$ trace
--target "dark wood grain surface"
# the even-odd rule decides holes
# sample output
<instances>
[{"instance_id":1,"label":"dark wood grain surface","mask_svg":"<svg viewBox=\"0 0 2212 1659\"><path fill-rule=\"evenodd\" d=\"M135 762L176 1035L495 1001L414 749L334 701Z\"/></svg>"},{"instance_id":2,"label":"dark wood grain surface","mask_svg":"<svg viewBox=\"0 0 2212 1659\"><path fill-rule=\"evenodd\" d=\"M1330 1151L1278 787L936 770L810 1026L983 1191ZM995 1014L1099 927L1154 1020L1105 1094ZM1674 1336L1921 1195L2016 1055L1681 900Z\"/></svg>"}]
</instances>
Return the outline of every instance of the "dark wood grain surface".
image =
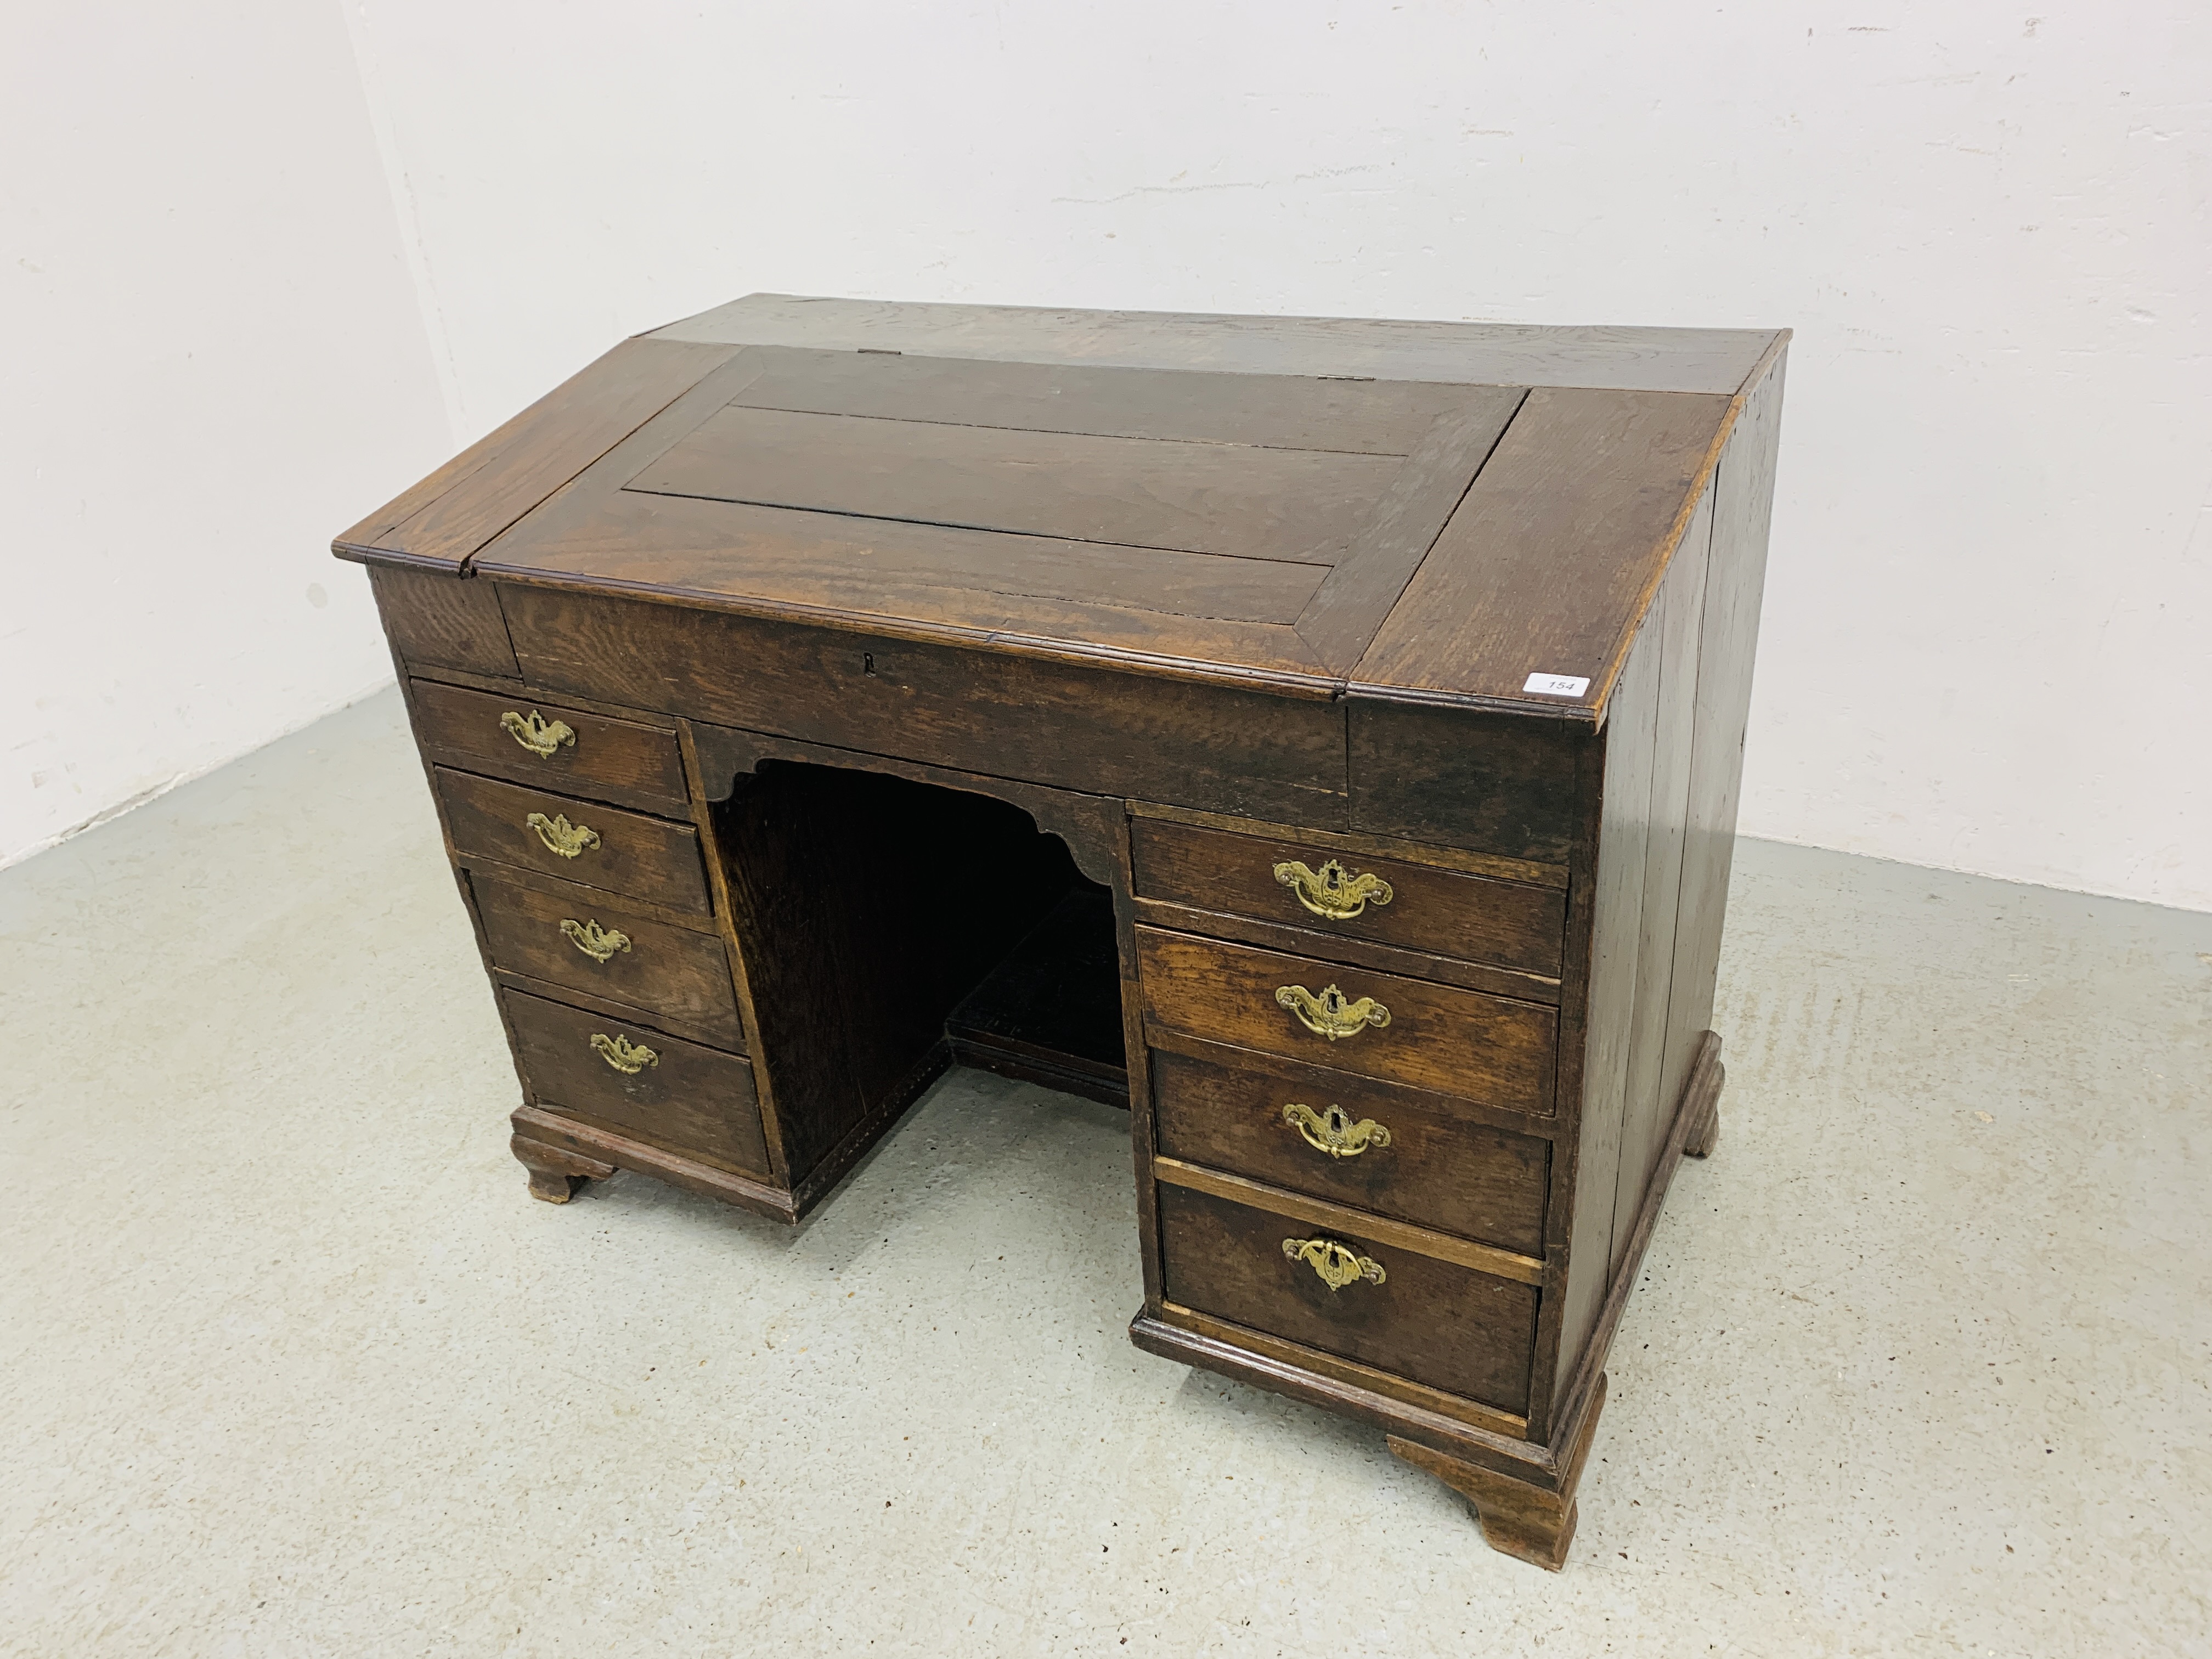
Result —
<instances>
[{"instance_id":1,"label":"dark wood grain surface","mask_svg":"<svg viewBox=\"0 0 2212 1659\"><path fill-rule=\"evenodd\" d=\"M1359 543L1338 560L1297 620L1298 635L1338 675L1348 674L1416 573L1522 404L1525 390L1516 387L1471 389L1468 404L1439 417L1396 473L1369 515Z\"/></svg>"},{"instance_id":2,"label":"dark wood grain surface","mask_svg":"<svg viewBox=\"0 0 2212 1659\"><path fill-rule=\"evenodd\" d=\"M937 420L884 420L730 406L717 412L621 487L635 491L1155 550L1330 565L1345 556L1376 501L1402 469L1402 457L966 426Z\"/></svg>"},{"instance_id":3,"label":"dark wood grain surface","mask_svg":"<svg viewBox=\"0 0 2212 1659\"><path fill-rule=\"evenodd\" d=\"M1099 795L1140 794L1288 822L1342 825L1345 811L1343 714L1331 705L965 649L777 623L686 608L520 588L506 596L510 629L532 684L838 747Z\"/></svg>"},{"instance_id":4,"label":"dark wood grain surface","mask_svg":"<svg viewBox=\"0 0 2212 1659\"><path fill-rule=\"evenodd\" d=\"M1341 920L1316 913L1273 873L1279 865L1296 861L1316 872L1334 855L1330 850L1292 840L1271 840L1155 819L1138 818L1132 829L1138 895L1198 908L1241 913L1325 934L1395 945L1421 951L1495 963L1529 973L1554 975L1559 969L1566 897L1560 889L1494 881L1392 860L1367 857L1340 861L1349 870L1387 881L1392 890L1388 903L1369 902L1358 915Z\"/></svg>"},{"instance_id":5,"label":"dark wood grain surface","mask_svg":"<svg viewBox=\"0 0 2212 1659\"><path fill-rule=\"evenodd\" d=\"M1560 866L1567 865L1581 825L1576 784L1578 750L1589 740L1587 731L1559 720L1354 699L1346 705L1348 761L1353 793L1352 829Z\"/></svg>"},{"instance_id":6,"label":"dark wood grain surface","mask_svg":"<svg viewBox=\"0 0 2212 1659\"><path fill-rule=\"evenodd\" d=\"M1271 386L1232 375L1140 375L1073 367L1031 370L1051 380L1009 398L1006 367L939 359L759 350L747 350L623 443L479 557L477 568L527 578L586 575L714 598L762 615L805 610L893 617L928 634L1038 634L1079 656L1109 650L1288 679L1346 670L1431 546L1521 401L1519 387L1382 386L1355 400L1312 381L1285 381L1279 421L1257 420ZM1382 432L1328 427L1364 404L1399 406Z\"/></svg>"},{"instance_id":7,"label":"dark wood grain surface","mask_svg":"<svg viewBox=\"0 0 2212 1659\"><path fill-rule=\"evenodd\" d=\"M1603 757L1601 807L1594 859L1592 934L1584 978L1587 1035L1581 1057L1566 1281L1559 1300L1563 1324L1562 1356L1571 1364L1594 1321L1607 1281L1613 1224L1649 846L1662 643L1655 634L1643 638L1632 656L1600 742Z\"/></svg>"},{"instance_id":8,"label":"dark wood grain surface","mask_svg":"<svg viewBox=\"0 0 2212 1659\"><path fill-rule=\"evenodd\" d=\"M629 1029L651 1030L708 1048L724 1048L727 1032L700 1028L671 1014L665 1010L644 1010L568 985L550 983L495 965L489 972L495 985L534 995L596 1015ZM743 1050L750 1054L753 1050L750 1042Z\"/></svg>"},{"instance_id":9,"label":"dark wood grain surface","mask_svg":"<svg viewBox=\"0 0 2212 1659\"><path fill-rule=\"evenodd\" d=\"M1786 365L1778 350L1769 370L1748 396L1744 417L1724 454L1715 485L1710 567L1701 624L1692 761L1662 1089L1668 1100L1680 1095L1702 1049L1711 1021L1732 857L1760 609L1764 587Z\"/></svg>"},{"instance_id":10,"label":"dark wood grain surface","mask_svg":"<svg viewBox=\"0 0 2212 1659\"><path fill-rule=\"evenodd\" d=\"M1475 702L1534 703L1596 717L1712 469L1735 408L1729 396L1540 389L1531 393L1439 539L1350 674L1353 689L1407 692ZM1588 688L1570 698L1531 697L1523 686L1534 673L1585 678Z\"/></svg>"},{"instance_id":11,"label":"dark wood grain surface","mask_svg":"<svg viewBox=\"0 0 2212 1659\"><path fill-rule=\"evenodd\" d=\"M1229 912L1206 911L1138 896L1131 902L1135 921L1158 929L1233 941L1269 951L1396 976L1423 980L1520 1000L1557 1005L1564 981L1450 957L1304 929Z\"/></svg>"},{"instance_id":12,"label":"dark wood grain surface","mask_svg":"<svg viewBox=\"0 0 2212 1659\"><path fill-rule=\"evenodd\" d=\"M1555 1016L1552 1009L1413 980L1351 969L1309 959L1139 927L1137 941L1147 1021L1194 1036L1512 1108L1543 1111L1551 1102ZM1371 997L1389 1009L1389 1023L1333 1042L1312 1033L1276 1000L1278 988L1296 984L1317 995L1334 983L1352 1000Z\"/></svg>"},{"instance_id":13,"label":"dark wood grain surface","mask_svg":"<svg viewBox=\"0 0 2212 1659\"><path fill-rule=\"evenodd\" d=\"M656 330L653 338L719 344L770 344L830 349L906 352L1041 364L1107 364L1147 370L1217 370L1253 374L1357 377L1388 380L1571 386L1729 394L1740 389L1777 338L1776 331L1601 326L1540 326L1491 323L1185 313L901 302L757 294Z\"/></svg>"},{"instance_id":14,"label":"dark wood grain surface","mask_svg":"<svg viewBox=\"0 0 2212 1659\"><path fill-rule=\"evenodd\" d=\"M685 814L687 794L674 729L658 729L596 714L528 696L509 696L420 680L412 691L419 744L431 757L471 771L491 773L527 786L675 816ZM574 741L554 744L550 753L542 755L521 744L502 721L507 714L538 715L548 726L557 720L569 726Z\"/></svg>"},{"instance_id":15,"label":"dark wood grain surface","mask_svg":"<svg viewBox=\"0 0 2212 1659\"><path fill-rule=\"evenodd\" d=\"M730 401L742 407L1023 431L1400 458L1417 449L1440 416L1468 405L1468 390L1460 386L1397 380L1322 379L1300 374L1176 372L1038 361L990 361L957 353L939 356L770 348L753 351L758 369Z\"/></svg>"},{"instance_id":16,"label":"dark wood grain surface","mask_svg":"<svg viewBox=\"0 0 2212 1659\"><path fill-rule=\"evenodd\" d=\"M1502 881L1565 889L1570 885L1570 871L1564 865L1503 857L1467 848L1375 835L1286 825L1178 807L1146 800L1130 800L1126 806L1131 817L1158 819L1265 839L1294 841L1350 860L1353 856L1397 860Z\"/></svg>"},{"instance_id":17,"label":"dark wood grain surface","mask_svg":"<svg viewBox=\"0 0 2212 1659\"><path fill-rule=\"evenodd\" d=\"M1536 1296L1533 1287L1346 1234L1340 1242L1382 1266L1386 1278L1380 1285L1362 1280L1332 1291L1307 1264L1285 1259L1283 1240L1317 1236L1308 1224L1182 1187L1164 1185L1159 1191L1160 1223L1167 1272L1164 1293L1171 1301L1511 1413L1524 1409Z\"/></svg>"},{"instance_id":18,"label":"dark wood grain surface","mask_svg":"<svg viewBox=\"0 0 2212 1659\"><path fill-rule=\"evenodd\" d=\"M491 583L463 579L450 571L374 564L368 568L368 578L392 642L404 666L457 669L513 680L520 675L495 592Z\"/></svg>"},{"instance_id":19,"label":"dark wood grain surface","mask_svg":"<svg viewBox=\"0 0 2212 1659\"><path fill-rule=\"evenodd\" d=\"M714 817L727 861L738 932L757 1007L764 1054L793 1180L800 1179L943 1047L947 1018L1080 879L1065 848L1016 807L986 796L846 768L770 761L742 781Z\"/></svg>"},{"instance_id":20,"label":"dark wood grain surface","mask_svg":"<svg viewBox=\"0 0 2212 1659\"><path fill-rule=\"evenodd\" d=\"M563 880L645 899L668 908L707 915L711 910L696 830L690 826L439 767L434 769L434 785L457 852ZM562 856L529 822L536 815L554 824L556 845L560 821L592 838L571 856Z\"/></svg>"},{"instance_id":21,"label":"dark wood grain surface","mask_svg":"<svg viewBox=\"0 0 2212 1659\"><path fill-rule=\"evenodd\" d=\"M718 935L652 921L627 908L619 897L507 882L478 870L471 878L494 964L550 984L569 986L645 1012L661 1011L696 1028L714 1032L724 1045L736 1049L744 1045L726 953ZM578 945L562 928L568 921L623 933L629 943L601 962Z\"/></svg>"},{"instance_id":22,"label":"dark wood grain surface","mask_svg":"<svg viewBox=\"0 0 2212 1659\"><path fill-rule=\"evenodd\" d=\"M1712 495L1707 490L1647 623L1650 647L1658 658L1651 749L1650 791L1632 1009L1628 1020L1628 1068L1623 1092L1621 1137L1613 1230L1615 1265L1634 1224L1636 1210L1658 1158L1675 1103L1664 1093L1663 1060L1682 871L1698 673L1698 637L1704 605Z\"/></svg>"},{"instance_id":23,"label":"dark wood grain surface","mask_svg":"<svg viewBox=\"0 0 2212 1659\"><path fill-rule=\"evenodd\" d=\"M1161 1049L1152 1054L1158 1145L1163 1154L1540 1257L1549 1145L1540 1139L1474 1122L1448 1097L1247 1050L1224 1049L1206 1059ZM1336 1158L1316 1149L1284 1116L1292 1103L1341 1109L1352 1123L1372 1122L1387 1130L1388 1144Z\"/></svg>"},{"instance_id":24,"label":"dark wood grain surface","mask_svg":"<svg viewBox=\"0 0 2212 1659\"><path fill-rule=\"evenodd\" d=\"M766 1175L768 1165L749 1060L509 988L501 994L539 1107L568 1112L673 1152L685 1153L757 1176ZM590 1044L594 1034L650 1048L657 1060L629 1075L611 1066Z\"/></svg>"},{"instance_id":25,"label":"dark wood grain surface","mask_svg":"<svg viewBox=\"0 0 2212 1659\"><path fill-rule=\"evenodd\" d=\"M1024 812L1036 829L1063 842L1078 869L1092 882L1111 888L1121 868L1116 850L1126 838L1126 804L1111 798L939 767L701 722L685 722L698 756L702 796L710 800L726 799L742 774L757 770L763 761L789 761L873 772L1004 802Z\"/></svg>"},{"instance_id":26,"label":"dark wood grain surface","mask_svg":"<svg viewBox=\"0 0 2212 1659\"><path fill-rule=\"evenodd\" d=\"M437 471L338 537L333 547L344 557L372 552L452 570L733 354L732 347L636 338L624 341Z\"/></svg>"},{"instance_id":27,"label":"dark wood grain surface","mask_svg":"<svg viewBox=\"0 0 2212 1659\"><path fill-rule=\"evenodd\" d=\"M1114 1104L1127 1105L1129 1098L1112 894L1087 883L1067 894L946 1017L945 1033L957 1061Z\"/></svg>"}]
</instances>

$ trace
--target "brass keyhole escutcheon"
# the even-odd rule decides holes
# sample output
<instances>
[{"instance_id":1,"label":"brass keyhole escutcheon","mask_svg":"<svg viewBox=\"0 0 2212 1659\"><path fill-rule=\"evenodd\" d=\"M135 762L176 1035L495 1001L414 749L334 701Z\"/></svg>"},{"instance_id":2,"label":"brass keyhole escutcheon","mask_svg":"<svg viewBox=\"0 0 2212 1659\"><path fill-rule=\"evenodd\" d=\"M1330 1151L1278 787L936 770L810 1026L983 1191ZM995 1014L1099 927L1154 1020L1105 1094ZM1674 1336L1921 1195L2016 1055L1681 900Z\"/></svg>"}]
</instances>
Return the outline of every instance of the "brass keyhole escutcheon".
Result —
<instances>
[{"instance_id":1,"label":"brass keyhole escutcheon","mask_svg":"<svg viewBox=\"0 0 2212 1659\"><path fill-rule=\"evenodd\" d=\"M1390 1024L1389 1010L1370 996L1352 1000L1333 982L1317 995L1299 985L1279 987L1274 995L1279 1005L1291 1012L1306 1029L1332 1042L1355 1036L1370 1026L1380 1028Z\"/></svg>"},{"instance_id":2,"label":"brass keyhole escutcheon","mask_svg":"<svg viewBox=\"0 0 2212 1659\"><path fill-rule=\"evenodd\" d=\"M1280 1246L1286 1260L1309 1264L1334 1293L1362 1279L1380 1286L1386 1281L1387 1273L1381 1264L1356 1252L1346 1243L1324 1237L1304 1239L1285 1238Z\"/></svg>"},{"instance_id":3,"label":"brass keyhole escutcheon","mask_svg":"<svg viewBox=\"0 0 2212 1659\"><path fill-rule=\"evenodd\" d=\"M532 811L526 819L526 828L534 831L548 850L565 859L574 859L585 850L600 846L599 835L587 825L572 824L563 813L549 817L542 812Z\"/></svg>"},{"instance_id":4,"label":"brass keyhole escutcheon","mask_svg":"<svg viewBox=\"0 0 2212 1659\"><path fill-rule=\"evenodd\" d=\"M1334 1158L1356 1157L1371 1146L1379 1150L1389 1147L1392 1138L1389 1129L1372 1119L1362 1119L1354 1123L1342 1107L1332 1103L1318 1111L1301 1103L1286 1103L1281 1114L1285 1121L1296 1129L1307 1144Z\"/></svg>"},{"instance_id":5,"label":"brass keyhole escutcheon","mask_svg":"<svg viewBox=\"0 0 2212 1659\"><path fill-rule=\"evenodd\" d=\"M618 952L628 952L632 949L629 937L617 930L605 930L594 919L580 923L573 919L563 919L559 925L560 931L583 953L605 965Z\"/></svg>"},{"instance_id":6,"label":"brass keyhole escutcheon","mask_svg":"<svg viewBox=\"0 0 2212 1659\"><path fill-rule=\"evenodd\" d=\"M1358 917L1369 904L1388 905L1395 892L1389 882L1372 873L1354 874L1334 857L1323 862L1317 871L1296 860L1274 864L1273 872L1276 882L1290 889L1305 908L1325 920L1343 921Z\"/></svg>"},{"instance_id":7,"label":"brass keyhole escutcheon","mask_svg":"<svg viewBox=\"0 0 2212 1659\"><path fill-rule=\"evenodd\" d=\"M516 710L505 711L500 717L500 724L520 745L541 758L551 758L562 745L574 745L575 732L564 721L556 719L549 724L535 708L526 717Z\"/></svg>"}]
</instances>

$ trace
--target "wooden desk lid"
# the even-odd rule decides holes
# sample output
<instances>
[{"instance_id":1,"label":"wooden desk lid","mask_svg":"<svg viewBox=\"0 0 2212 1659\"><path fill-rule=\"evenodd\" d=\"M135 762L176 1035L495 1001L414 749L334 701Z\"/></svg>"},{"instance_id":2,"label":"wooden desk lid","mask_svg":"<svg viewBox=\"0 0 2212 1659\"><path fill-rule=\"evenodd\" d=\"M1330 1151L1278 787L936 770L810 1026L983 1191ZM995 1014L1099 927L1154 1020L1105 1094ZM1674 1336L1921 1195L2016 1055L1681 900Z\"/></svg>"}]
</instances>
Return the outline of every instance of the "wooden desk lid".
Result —
<instances>
[{"instance_id":1,"label":"wooden desk lid","mask_svg":"<svg viewBox=\"0 0 2212 1659\"><path fill-rule=\"evenodd\" d=\"M1779 359L1787 333L1285 319L884 304L759 295L626 342L336 542L339 555L558 586L657 594L687 603L1286 691L1512 708L1595 721L1747 393ZM1530 696L1532 672L1587 679L1577 696Z\"/></svg>"}]
</instances>

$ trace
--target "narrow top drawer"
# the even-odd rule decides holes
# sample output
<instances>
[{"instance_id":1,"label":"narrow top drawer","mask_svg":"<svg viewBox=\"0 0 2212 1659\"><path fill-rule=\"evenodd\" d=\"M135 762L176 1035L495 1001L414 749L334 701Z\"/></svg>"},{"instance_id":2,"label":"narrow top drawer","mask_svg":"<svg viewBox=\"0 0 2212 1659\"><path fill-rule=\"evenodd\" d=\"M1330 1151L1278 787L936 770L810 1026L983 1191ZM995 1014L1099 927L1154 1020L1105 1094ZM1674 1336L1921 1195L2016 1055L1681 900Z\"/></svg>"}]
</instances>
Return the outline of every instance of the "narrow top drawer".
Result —
<instances>
[{"instance_id":1,"label":"narrow top drawer","mask_svg":"<svg viewBox=\"0 0 2212 1659\"><path fill-rule=\"evenodd\" d=\"M1136 894L1196 909L1230 913L1556 978L1562 961L1566 896L1561 889L1492 879L1399 860L1335 854L1330 848L1141 817L1131 823Z\"/></svg>"},{"instance_id":2,"label":"narrow top drawer","mask_svg":"<svg viewBox=\"0 0 2212 1659\"><path fill-rule=\"evenodd\" d=\"M473 771L486 771L524 783L674 816L689 817L689 798L675 733L545 702L486 693L420 679L411 682L421 745L436 758Z\"/></svg>"}]
</instances>

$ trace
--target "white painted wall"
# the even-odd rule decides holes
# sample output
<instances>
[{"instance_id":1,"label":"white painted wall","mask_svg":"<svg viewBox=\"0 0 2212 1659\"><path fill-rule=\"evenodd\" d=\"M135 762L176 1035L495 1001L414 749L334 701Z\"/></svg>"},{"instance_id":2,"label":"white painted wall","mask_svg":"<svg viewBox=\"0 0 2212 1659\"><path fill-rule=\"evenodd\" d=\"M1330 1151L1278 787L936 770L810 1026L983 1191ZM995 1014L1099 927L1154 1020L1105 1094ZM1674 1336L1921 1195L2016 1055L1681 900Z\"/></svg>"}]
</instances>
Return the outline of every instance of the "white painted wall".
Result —
<instances>
[{"instance_id":1,"label":"white painted wall","mask_svg":"<svg viewBox=\"0 0 2212 1659\"><path fill-rule=\"evenodd\" d=\"M666 0L345 0L451 409L464 437L482 432L617 337L755 289L1032 303L1559 321L1794 325L1797 331L1742 823L1753 834L2212 909L2209 617L2212 600L2212 11L2197 0L2123 0L2045 15L1966 1L1635 8L1547 0L1394 5L1206 0L830 0L677 4ZM320 489L303 548L421 468L375 466L374 486ZM360 426L405 448L398 414Z\"/></svg>"},{"instance_id":2,"label":"white painted wall","mask_svg":"<svg viewBox=\"0 0 2212 1659\"><path fill-rule=\"evenodd\" d=\"M390 665L361 574L328 558L331 535L447 453L453 439L343 17L335 7L266 0L187 6L75 0L70 5L8 6L0 66L0 864L329 712L390 678Z\"/></svg>"}]
</instances>

